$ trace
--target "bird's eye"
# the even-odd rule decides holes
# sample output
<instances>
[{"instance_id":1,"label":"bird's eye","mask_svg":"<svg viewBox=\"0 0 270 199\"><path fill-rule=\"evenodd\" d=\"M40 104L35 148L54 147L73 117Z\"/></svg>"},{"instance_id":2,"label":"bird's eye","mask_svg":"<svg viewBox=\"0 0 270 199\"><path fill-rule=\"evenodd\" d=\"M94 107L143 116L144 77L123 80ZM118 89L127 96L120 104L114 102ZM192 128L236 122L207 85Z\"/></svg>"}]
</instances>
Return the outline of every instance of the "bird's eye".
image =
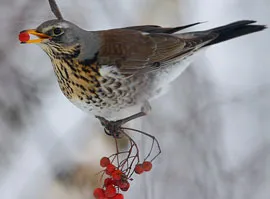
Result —
<instances>
[{"instance_id":1,"label":"bird's eye","mask_svg":"<svg viewBox=\"0 0 270 199\"><path fill-rule=\"evenodd\" d=\"M64 31L60 28L57 27L53 29L53 34L56 36L58 36L62 34L63 32Z\"/></svg>"}]
</instances>

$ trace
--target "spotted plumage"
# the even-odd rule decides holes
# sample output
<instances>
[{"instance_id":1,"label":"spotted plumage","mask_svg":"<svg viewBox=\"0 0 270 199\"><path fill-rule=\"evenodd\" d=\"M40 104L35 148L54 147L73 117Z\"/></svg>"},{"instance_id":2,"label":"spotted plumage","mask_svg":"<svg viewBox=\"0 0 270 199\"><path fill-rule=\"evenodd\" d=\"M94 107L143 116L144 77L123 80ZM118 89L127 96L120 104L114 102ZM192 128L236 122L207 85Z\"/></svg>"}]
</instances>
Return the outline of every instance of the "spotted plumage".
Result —
<instances>
[{"instance_id":1,"label":"spotted plumage","mask_svg":"<svg viewBox=\"0 0 270 199\"><path fill-rule=\"evenodd\" d=\"M159 26L137 26L118 29L99 31L86 31L71 23L62 19L46 21L35 30L28 31L40 38L29 43L38 43L51 59L56 76L60 87L65 96L74 104L85 111L89 111L96 115L104 117L108 119L118 119L121 111L133 106L138 105L142 106L154 97L160 94L167 85L181 74L189 64L194 53L205 47L244 35L263 30L266 26L258 25L254 25L255 21L244 20L235 22L227 25L204 31L181 33L176 33L180 30L199 24L198 23L172 28L163 28Z\"/></svg>"}]
</instances>

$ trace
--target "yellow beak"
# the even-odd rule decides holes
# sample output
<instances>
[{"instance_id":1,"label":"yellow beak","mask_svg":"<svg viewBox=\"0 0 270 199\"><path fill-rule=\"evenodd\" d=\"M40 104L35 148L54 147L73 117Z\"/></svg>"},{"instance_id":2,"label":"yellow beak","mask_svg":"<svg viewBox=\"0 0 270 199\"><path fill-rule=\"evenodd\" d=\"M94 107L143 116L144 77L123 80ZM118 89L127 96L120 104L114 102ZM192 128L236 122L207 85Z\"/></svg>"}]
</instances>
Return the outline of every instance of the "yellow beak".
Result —
<instances>
[{"instance_id":1,"label":"yellow beak","mask_svg":"<svg viewBox=\"0 0 270 199\"><path fill-rule=\"evenodd\" d=\"M21 42L24 43L40 43L45 39L50 39L51 37L43 33L40 33L38 32L34 29L30 29L28 30L24 30L20 32L20 34L23 33L27 33L31 35L37 36L39 38L37 39L31 39L27 41Z\"/></svg>"}]
</instances>

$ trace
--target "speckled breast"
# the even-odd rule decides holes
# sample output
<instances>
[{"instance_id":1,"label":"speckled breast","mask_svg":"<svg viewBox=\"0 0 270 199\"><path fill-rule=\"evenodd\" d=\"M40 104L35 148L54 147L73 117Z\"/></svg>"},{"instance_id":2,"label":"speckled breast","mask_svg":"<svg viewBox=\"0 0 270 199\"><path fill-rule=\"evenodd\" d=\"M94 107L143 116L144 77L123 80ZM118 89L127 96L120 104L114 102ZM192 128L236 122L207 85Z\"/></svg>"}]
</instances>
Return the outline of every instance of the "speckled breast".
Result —
<instances>
[{"instance_id":1,"label":"speckled breast","mask_svg":"<svg viewBox=\"0 0 270 199\"><path fill-rule=\"evenodd\" d=\"M146 76L143 78L134 76L130 78L117 78L117 74L113 77L108 76L102 77L99 72L99 67L95 63L90 66L86 66L85 64L72 60L67 60L64 62L59 59L53 60L54 70L58 80L59 85L62 91L67 98L73 103L80 108L85 111L96 111L104 109L109 109L113 111L117 111L123 108L135 105L139 99L139 98L143 97L140 93L140 88L147 86Z\"/></svg>"}]
</instances>

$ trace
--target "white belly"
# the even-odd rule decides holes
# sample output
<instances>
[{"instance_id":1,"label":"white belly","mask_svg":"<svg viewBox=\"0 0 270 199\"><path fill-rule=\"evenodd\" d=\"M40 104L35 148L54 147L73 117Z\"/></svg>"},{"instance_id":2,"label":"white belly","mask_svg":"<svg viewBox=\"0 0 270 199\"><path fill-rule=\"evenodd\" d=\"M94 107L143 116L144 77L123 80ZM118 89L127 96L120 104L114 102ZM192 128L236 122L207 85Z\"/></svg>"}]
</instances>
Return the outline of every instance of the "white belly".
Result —
<instances>
[{"instance_id":1,"label":"white belly","mask_svg":"<svg viewBox=\"0 0 270 199\"><path fill-rule=\"evenodd\" d=\"M139 88L135 95L136 99L136 104L132 106L128 105L120 107L116 105L109 108L105 108L101 109L100 107L96 107L93 105L84 103L83 101L77 100L76 101L72 100L71 101L73 104L82 110L98 116L104 117L109 120L116 120L121 119L128 116L136 113L140 111L140 108L145 102L164 94L168 87L170 83L176 79L190 64L190 60L187 59L173 63L169 66L164 67L152 72L148 74L140 74L142 78L150 79L140 90Z\"/></svg>"},{"instance_id":2,"label":"white belly","mask_svg":"<svg viewBox=\"0 0 270 199\"><path fill-rule=\"evenodd\" d=\"M190 64L190 60L186 59L185 60L181 60L183 61L173 63L172 65L160 70L156 71L156 77L154 85L156 88L157 93L152 96L152 98L155 98L165 93L166 93L166 91L171 82L175 80L178 76L180 76L183 72Z\"/></svg>"}]
</instances>

